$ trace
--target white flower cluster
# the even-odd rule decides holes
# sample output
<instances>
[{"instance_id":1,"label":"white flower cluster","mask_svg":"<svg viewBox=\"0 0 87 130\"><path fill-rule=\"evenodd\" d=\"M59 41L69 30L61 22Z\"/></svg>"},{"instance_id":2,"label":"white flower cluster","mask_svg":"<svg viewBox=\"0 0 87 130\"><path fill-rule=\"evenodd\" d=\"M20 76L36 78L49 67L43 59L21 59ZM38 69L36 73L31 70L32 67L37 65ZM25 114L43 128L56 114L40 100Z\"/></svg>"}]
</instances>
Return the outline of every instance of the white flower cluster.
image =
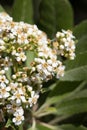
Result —
<instances>
[{"instance_id":1,"label":"white flower cluster","mask_svg":"<svg viewBox=\"0 0 87 130\"><path fill-rule=\"evenodd\" d=\"M58 44L58 50L62 57L63 55L65 57L73 60L75 57L75 40L74 42L75 37L73 36L71 31L69 29L68 31L62 30L62 32L57 32L56 36Z\"/></svg>"},{"instance_id":2,"label":"white flower cluster","mask_svg":"<svg viewBox=\"0 0 87 130\"><path fill-rule=\"evenodd\" d=\"M61 64L63 63L57 59L57 55L55 53L51 48L46 45L43 45L42 43L42 45L38 47L38 58L35 58L35 66L34 70L35 68L38 73L39 78L40 77L42 81L46 81L50 79L54 76L56 76L56 78L59 78L64 75L64 72L65 66Z\"/></svg>"},{"instance_id":3,"label":"white flower cluster","mask_svg":"<svg viewBox=\"0 0 87 130\"><path fill-rule=\"evenodd\" d=\"M72 39L74 38L70 31L63 31L63 33L57 33L56 38L57 36L57 41L55 42L51 42L51 40L48 40L46 34L39 30L36 25L33 25L27 24L23 22L14 22L10 16L5 13L0 13L0 105L2 106L2 110L12 115L12 122L16 125L20 125L24 119L24 110L29 107L31 107L35 104L36 104L39 97L39 93L43 83L55 77L59 79L60 77L64 75L64 71L65 67L62 62L58 58L60 54L62 51L61 55L63 55L72 59L74 58L74 53L75 47L74 42ZM29 58L29 56L31 60L31 55L27 55L27 52L31 52L35 55L33 61L32 60L30 64ZM62 48L64 49L59 49Z\"/></svg>"}]
</instances>

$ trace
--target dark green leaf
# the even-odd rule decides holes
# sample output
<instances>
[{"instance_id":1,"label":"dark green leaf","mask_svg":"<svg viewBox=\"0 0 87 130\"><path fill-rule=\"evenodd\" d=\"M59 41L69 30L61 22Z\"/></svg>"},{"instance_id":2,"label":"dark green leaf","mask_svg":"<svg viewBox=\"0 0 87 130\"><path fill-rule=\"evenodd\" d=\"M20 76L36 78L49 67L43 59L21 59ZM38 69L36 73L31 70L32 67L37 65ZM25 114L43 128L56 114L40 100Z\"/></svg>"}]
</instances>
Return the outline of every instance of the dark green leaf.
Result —
<instances>
[{"instance_id":1,"label":"dark green leaf","mask_svg":"<svg viewBox=\"0 0 87 130\"><path fill-rule=\"evenodd\" d=\"M40 6L40 15L38 23L39 21L39 25L40 29L41 29L47 33L49 37L54 37L54 36L56 32L61 30L62 29L71 29L73 25L73 12L70 4L68 0L42 0Z\"/></svg>"},{"instance_id":2,"label":"dark green leaf","mask_svg":"<svg viewBox=\"0 0 87 130\"><path fill-rule=\"evenodd\" d=\"M73 29L74 34L78 40L84 36L87 35L87 20L84 21L79 24L80 25L75 26L74 31Z\"/></svg>"},{"instance_id":3,"label":"dark green leaf","mask_svg":"<svg viewBox=\"0 0 87 130\"><path fill-rule=\"evenodd\" d=\"M87 128L83 126L77 126L77 127L73 125L69 124L67 125L63 125L59 128L62 128L62 130L87 130Z\"/></svg>"},{"instance_id":4,"label":"dark green leaf","mask_svg":"<svg viewBox=\"0 0 87 130\"><path fill-rule=\"evenodd\" d=\"M83 52L87 52L87 35L84 35L83 37L79 39L78 44L76 46L76 54L83 53Z\"/></svg>"},{"instance_id":5,"label":"dark green leaf","mask_svg":"<svg viewBox=\"0 0 87 130\"><path fill-rule=\"evenodd\" d=\"M12 13L12 15L15 21L23 21L29 23L33 23L33 11L32 4L32 0L15 0L14 3Z\"/></svg>"},{"instance_id":6,"label":"dark green leaf","mask_svg":"<svg viewBox=\"0 0 87 130\"><path fill-rule=\"evenodd\" d=\"M58 96L48 97L46 101L36 113L35 113L37 117L40 117L51 114L57 115L57 114L61 116L65 116L62 118L66 118L74 114L77 114L83 112L87 112L87 103L86 105L87 97L87 90L85 89L83 89L86 84L86 82L82 82L76 89L71 92L66 93ZM55 105L56 107L57 108L53 107L53 110L47 112L47 110L51 110L49 109L51 105Z\"/></svg>"},{"instance_id":7,"label":"dark green leaf","mask_svg":"<svg viewBox=\"0 0 87 130\"><path fill-rule=\"evenodd\" d=\"M61 82L56 83L55 87L54 88L50 93L49 95L50 97L55 96L56 96L66 93L70 92L76 88L80 83L81 82L73 82L69 81L71 82L65 81L66 82L63 81Z\"/></svg>"},{"instance_id":8,"label":"dark green leaf","mask_svg":"<svg viewBox=\"0 0 87 130\"><path fill-rule=\"evenodd\" d=\"M83 90L82 90L78 93L70 97L72 98L69 99L67 100L76 99L83 98L87 98L87 90L85 89Z\"/></svg>"},{"instance_id":9,"label":"dark green leaf","mask_svg":"<svg viewBox=\"0 0 87 130\"><path fill-rule=\"evenodd\" d=\"M63 77L59 80L70 81L78 81L87 80L87 63L86 56L87 58L87 53L84 53L77 55L75 59L75 60L70 61L69 59L66 63L66 69L64 77Z\"/></svg>"},{"instance_id":10,"label":"dark green leaf","mask_svg":"<svg viewBox=\"0 0 87 130\"><path fill-rule=\"evenodd\" d=\"M77 40L78 40L78 44L76 46L76 52L77 54L80 53L87 51L87 20L86 20L82 22L78 25L76 25L73 31L74 35L75 35Z\"/></svg>"},{"instance_id":11,"label":"dark green leaf","mask_svg":"<svg viewBox=\"0 0 87 130\"><path fill-rule=\"evenodd\" d=\"M70 115L68 116L75 114L82 113L83 112L87 112L87 98L79 98L75 99L66 101L64 101L57 106L58 110L57 114L60 115Z\"/></svg>"}]
</instances>

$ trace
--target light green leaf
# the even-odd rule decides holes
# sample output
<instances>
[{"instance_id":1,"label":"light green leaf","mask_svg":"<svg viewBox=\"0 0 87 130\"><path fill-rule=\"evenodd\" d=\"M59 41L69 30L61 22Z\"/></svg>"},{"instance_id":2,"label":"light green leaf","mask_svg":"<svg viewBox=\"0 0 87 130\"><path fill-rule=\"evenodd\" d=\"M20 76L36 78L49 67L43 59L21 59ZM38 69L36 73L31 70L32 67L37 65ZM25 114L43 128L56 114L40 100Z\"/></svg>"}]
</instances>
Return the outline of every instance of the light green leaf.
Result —
<instances>
[{"instance_id":1,"label":"light green leaf","mask_svg":"<svg viewBox=\"0 0 87 130\"><path fill-rule=\"evenodd\" d=\"M38 21L40 29L41 29L47 33L49 37L54 37L54 36L56 32L61 30L62 29L71 29L73 26L73 13L72 8L68 0L42 0L41 2L39 12L40 10L40 15L38 16L40 16Z\"/></svg>"},{"instance_id":2,"label":"light green leaf","mask_svg":"<svg viewBox=\"0 0 87 130\"><path fill-rule=\"evenodd\" d=\"M87 20L86 20L82 22L81 23L75 26L74 31L73 29L74 34L78 40L84 36L87 35Z\"/></svg>"},{"instance_id":3,"label":"light green leaf","mask_svg":"<svg viewBox=\"0 0 87 130\"><path fill-rule=\"evenodd\" d=\"M1 5L0 6L0 12L4 12L5 11Z\"/></svg>"},{"instance_id":4,"label":"light green leaf","mask_svg":"<svg viewBox=\"0 0 87 130\"><path fill-rule=\"evenodd\" d=\"M69 124L65 124L67 125L63 125L59 127L63 129L61 130L87 130L87 128L83 126L76 126Z\"/></svg>"},{"instance_id":5,"label":"light green leaf","mask_svg":"<svg viewBox=\"0 0 87 130\"><path fill-rule=\"evenodd\" d=\"M87 63L86 56L87 58L87 53L84 53L77 55L75 59L75 60L70 61L69 59L65 64L66 64L66 69L64 77L60 78L60 80L67 81L78 81L87 80Z\"/></svg>"},{"instance_id":6,"label":"light green leaf","mask_svg":"<svg viewBox=\"0 0 87 130\"><path fill-rule=\"evenodd\" d=\"M32 4L32 0L15 0L14 3L12 12L12 16L15 21L23 21L31 24L32 22L33 24L33 11Z\"/></svg>"},{"instance_id":7,"label":"light green leaf","mask_svg":"<svg viewBox=\"0 0 87 130\"><path fill-rule=\"evenodd\" d=\"M27 51L26 54L27 57L26 64L27 67L31 68L31 64L34 60L35 56L35 53L32 51Z\"/></svg>"},{"instance_id":8,"label":"light green leaf","mask_svg":"<svg viewBox=\"0 0 87 130\"><path fill-rule=\"evenodd\" d=\"M11 81L11 75L12 71L10 67L9 67L7 71L6 70L6 75L9 81L10 79Z\"/></svg>"},{"instance_id":9,"label":"light green leaf","mask_svg":"<svg viewBox=\"0 0 87 130\"><path fill-rule=\"evenodd\" d=\"M11 119L8 119L8 120L5 126L6 128L10 127L12 123Z\"/></svg>"}]
</instances>

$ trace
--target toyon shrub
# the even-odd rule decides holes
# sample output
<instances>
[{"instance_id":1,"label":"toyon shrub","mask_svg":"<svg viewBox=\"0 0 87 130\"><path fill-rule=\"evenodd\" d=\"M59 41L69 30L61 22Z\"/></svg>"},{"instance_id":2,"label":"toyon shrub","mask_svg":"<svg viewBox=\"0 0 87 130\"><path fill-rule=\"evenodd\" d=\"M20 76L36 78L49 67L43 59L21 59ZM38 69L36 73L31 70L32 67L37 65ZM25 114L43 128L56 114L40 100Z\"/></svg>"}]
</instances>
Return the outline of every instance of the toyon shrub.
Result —
<instances>
[{"instance_id":1,"label":"toyon shrub","mask_svg":"<svg viewBox=\"0 0 87 130\"><path fill-rule=\"evenodd\" d=\"M63 30L61 32L57 32L55 38L51 40L47 38L47 36L45 33L38 29L36 25L32 25L22 22L14 22L12 18L7 14L3 12L4 13L0 13L0 105L4 116L6 115L11 118L13 124L18 126L19 125L25 120L24 113L25 109L31 109L32 106L37 103L38 97L39 99L39 94L42 87L43 83L53 78L57 78L58 79L62 76L64 76L65 65L63 63L64 59L68 58L72 60L73 59L75 58L75 38L72 33L72 31L68 30L67 31Z\"/></svg>"}]
</instances>

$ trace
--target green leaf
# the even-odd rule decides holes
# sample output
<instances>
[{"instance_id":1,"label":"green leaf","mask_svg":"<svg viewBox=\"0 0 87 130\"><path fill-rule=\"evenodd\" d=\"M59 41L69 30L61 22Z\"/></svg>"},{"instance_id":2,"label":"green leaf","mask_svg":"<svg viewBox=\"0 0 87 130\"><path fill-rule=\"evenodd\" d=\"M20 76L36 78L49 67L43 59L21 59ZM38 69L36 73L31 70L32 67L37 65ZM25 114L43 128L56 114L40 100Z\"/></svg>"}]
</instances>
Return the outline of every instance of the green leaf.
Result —
<instances>
[{"instance_id":1,"label":"green leaf","mask_svg":"<svg viewBox=\"0 0 87 130\"><path fill-rule=\"evenodd\" d=\"M34 60L35 56L35 52L31 51L27 51L26 54L27 57L26 64L27 67L31 68L31 64Z\"/></svg>"},{"instance_id":2,"label":"green leaf","mask_svg":"<svg viewBox=\"0 0 87 130\"><path fill-rule=\"evenodd\" d=\"M4 12L5 11L1 5L0 6L0 12Z\"/></svg>"},{"instance_id":3,"label":"green leaf","mask_svg":"<svg viewBox=\"0 0 87 130\"><path fill-rule=\"evenodd\" d=\"M84 35L83 37L79 39L78 44L76 46L76 54L83 53L83 52L87 52L87 35Z\"/></svg>"},{"instance_id":4,"label":"green leaf","mask_svg":"<svg viewBox=\"0 0 87 130\"><path fill-rule=\"evenodd\" d=\"M9 80L11 80L11 75L12 71L10 67L9 67L7 71L6 70L6 75Z\"/></svg>"},{"instance_id":5,"label":"green leaf","mask_svg":"<svg viewBox=\"0 0 87 130\"><path fill-rule=\"evenodd\" d=\"M44 123L41 123L37 124L37 126L38 130L61 130L61 128L54 126L49 125L49 124Z\"/></svg>"},{"instance_id":6,"label":"green leaf","mask_svg":"<svg viewBox=\"0 0 87 130\"><path fill-rule=\"evenodd\" d=\"M30 128L27 130L39 130L36 128Z\"/></svg>"},{"instance_id":7,"label":"green leaf","mask_svg":"<svg viewBox=\"0 0 87 130\"><path fill-rule=\"evenodd\" d=\"M67 81L58 81L55 86L53 90L49 93L49 97L61 95L65 93L67 93L72 91L81 83L76 81L75 82Z\"/></svg>"},{"instance_id":8,"label":"green leaf","mask_svg":"<svg viewBox=\"0 0 87 130\"><path fill-rule=\"evenodd\" d=\"M33 24L33 11L32 4L32 0L15 0L14 3L12 12L12 16L15 21L23 21L31 24L32 22Z\"/></svg>"},{"instance_id":9,"label":"green leaf","mask_svg":"<svg viewBox=\"0 0 87 130\"><path fill-rule=\"evenodd\" d=\"M83 98L87 98L87 90L85 89L83 90L82 90L78 93L73 96L72 95L70 99L67 100L76 99Z\"/></svg>"},{"instance_id":10,"label":"green leaf","mask_svg":"<svg viewBox=\"0 0 87 130\"><path fill-rule=\"evenodd\" d=\"M63 129L61 130L87 130L87 128L83 126L77 126L77 127L73 125L69 124L65 124L67 125L63 125L59 127Z\"/></svg>"},{"instance_id":11,"label":"green leaf","mask_svg":"<svg viewBox=\"0 0 87 130\"><path fill-rule=\"evenodd\" d=\"M56 114L57 113L57 109L54 107L47 107L46 109L42 109L44 110L40 112L42 113L38 112L40 113L37 112L39 111L35 112L36 117L41 117L52 114Z\"/></svg>"},{"instance_id":12,"label":"green leaf","mask_svg":"<svg viewBox=\"0 0 87 130\"><path fill-rule=\"evenodd\" d=\"M84 53L77 55L75 59L76 60L69 61L71 60L66 61L65 66L66 64L66 69L64 77L60 78L60 80L67 81L78 81L87 80L87 63L86 56L87 58L87 53Z\"/></svg>"},{"instance_id":13,"label":"green leaf","mask_svg":"<svg viewBox=\"0 0 87 130\"><path fill-rule=\"evenodd\" d=\"M8 120L5 126L6 128L10 127L12 123L11 119L8 119Z\"/></svg>"},{"instance_id":14,"label":"green leaf","mask_svg":"<svg viewBox=\"0 0 87 130\"><path fill-rule=\"evenodd\" d=\"M77 41L78 39L78 44L76 44L76 52L77 54L80 53L87 51L87 20L84 21L77 25L75 27L73 30L74 36L75 34Z\"/></svg>"},{"instance_id":15,"label":"green leaf","mask_svg":"<svg viewBox=\"0 0 87 130\"><path fill-rule=\"evenodd\" d=\"M23 124L21 124L18 126L18 130L23 130Z\"/></svg>"},{"instance_id":16,"label":"green leaf","mask_svg":"<svg viewBox=\"0 0 87 130\"><path fill-rule=\"evenodd\" d=\"M4 123L0 122L0 128L2 129L4 127Z\"/></svg>"},{"instance_id":17,"label":"green leaf","mask_svg":"<svg viewBox=\"0 0 87 130\"><path fill-rule=\"evenodd\" d=\"M73 13L72 8L68 0L42 0L40 6L39 13L40 11L39 17L40 15L38 22L38 24L40 28L41 29L47 33L49 37L55 37L53 36L57 33L56 32L61 30L62 29L71 29L73 26Z\"/></svg>"},{"instance_id":18,"label":"green leaf","mask_svg":"<svg viewBox=\"0 0 87 130\"><path fill-rule=\"evenodd\" d=\"M47 113L48 114L56 114L64 116L72 116L70 115L74 114L87 111L86 107L87 109L86 101L84 100L87 100L87 96L86 92L87 94L87 89L83 89L87 84L87 82L83 81L85 82L83 82L75 89L71 92L68 92L58 96L48 97L46 101L40 108L36 113L36 117L40 117L47 114L46 113L46 112L47 108L49 111L50 106L53 105L57 106L57 108L54 107L54 110L57 110L52 112L51 110L49 113ZM79 104L80 106L82 108L79 108ZM82 107L83 105L83 109Z\"/></svg>"},{"instance_id":19,"label":"green leaf","mask_svg":"<svg viewBox=\"0 0 87 130\"><path fill-rule=\"evenodd\" d=\"M15 130L17 129L13 126L12 121L10 118L7 120L7 122L5 126L7 128L11 127L13 129L11 130Z\"/></svg>"},{"instance_id":20,"label":"green leaf","mask_svg":"<svg viewBox=\"0 0 87 130\"><path fill-rule=\"evenodd\" d=\"M74 34L78 40L84 36L87 35L87 20L84 21L80 23L81 24L76 25L73 31Z\"/></svg>"},{"instance_id":21,"label":"green leaf","mask_svg":"<svg viewBox=\"0 0 87 130\"><path fill-rule=\"evenodd\" d=\"M0 5L0 12L5 12L9 14L10 16L12 12L11 8L12 10L11 6L10 6L6 4L2 5L4 6Z\"/></svg>"},{"instance_id":22,"label":"green leaf","mask_svg":"<svg viewBox=\"0 0 87 130\"><path fill-rule=\"evenodd\" d=\"M38 130L53 130L49 128L42 125L37 125Z\"/></svg>"},{"instance_id":23,"label":"green leaf","mask_svg":"<svg viewBox=\"0 0 87 130\"><path fill-rule=\"evenodd\" d=\"M57 114L60 115L66 115L70 116L74 114L82 113L83 112L87 112L87 98L78 98L76 99L64 101L57 106L58 110Z\"/></svg>"}]
</instances>

